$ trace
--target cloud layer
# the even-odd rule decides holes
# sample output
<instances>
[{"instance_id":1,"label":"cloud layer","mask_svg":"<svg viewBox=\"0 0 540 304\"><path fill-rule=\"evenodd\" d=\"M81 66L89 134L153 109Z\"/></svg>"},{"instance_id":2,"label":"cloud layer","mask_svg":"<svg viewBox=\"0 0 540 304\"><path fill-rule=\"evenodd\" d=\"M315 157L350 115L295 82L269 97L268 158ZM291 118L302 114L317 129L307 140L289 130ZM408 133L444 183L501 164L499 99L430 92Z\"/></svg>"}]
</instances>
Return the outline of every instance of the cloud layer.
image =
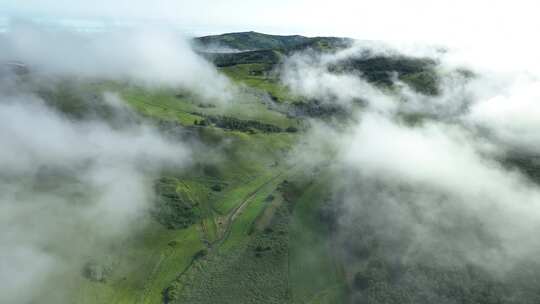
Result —
<instances>
[{"instance_id":1,"label":"cloud layer","mask_svg":"<svg viewBox=\"0 0 540 304\"><path fill-rule=\"evenodd\" d=\"M0 175L0 205L3 211L0 217L0 228L4 232L1 237L1 280L5 282L0 299L6 303L31 301L50 280L51 276L62 274L65 270L80 272L83 264L111 240L124 237L135 220L145 214L153 196L152 179L161 168L183 167L189 159L189 149L181 143L173 143L159 135L153 127L137 124L128 124L117 130L102 121L77 122L69 119L45 106L38 98L26 96L4 97L0 103L1 139L0 165L3 169Z\"/></svg>"},{"instance_id":2,"label":"cloud layer","mask_svg":"<svg viewBox=\"0 0 540 304\"><path fill-rule=\"evenodd\" d=\"M448 50L440 53L430 47L402 48L398 45L375 46L370 44L328 55L295 54L284 67L282 80L297 94L331 103L351 104L354 99L366 100L364 107L353 110L349 120L336 126L332 123L312 129L308 143L302 143L298 153L305 163L314 160L315 164L333 154L334 166L340 169L341 178L335 180L336 201L343 201L340 231L344 247L353 247L371 233L389 258L415 262L429 261L447 266L472 264L495 274L504 274L522 263L535 261L540 251L540 243L534 238L540 222L540 187L522 171L508 167L504 160L515 156L536 157L540 152L536 139L538 94L537 74L531 69L510 69L497 65L487 68L484 60L472 65L474 56L468 57L464 50ZM440 76L441 92L436 97L419 94L396 79L397 86L390 91L368 84L359 73L334 73L327 64L349 57L360 56L366 48L379 55L406 54L424 57L427 53L438 62L437 71ZM403 118L413 113L421 118L413 123Z\"/></svg>"},{"instance_id":3,"label":"cloud layer","mask_svg":"<svg viewBox=\"0 0 540 304\"><path fill-rule=\"evenodd\" d=\"M160 28L154 28L127 30L117 30L91 34L79 33L64 29L56 30L40 29L38 25L31 23L20 23L0 36L0 45L3 50L0 56L1 62L16 60L23 62L38 72L66 77L123 80L130 80L152 86L164 86L177 87L189 90L207 99L224 102L231 98L232 86L226 78L218 73L212 65L194 52L186 38L174 32Z\"/></svg>"}]
</instances>

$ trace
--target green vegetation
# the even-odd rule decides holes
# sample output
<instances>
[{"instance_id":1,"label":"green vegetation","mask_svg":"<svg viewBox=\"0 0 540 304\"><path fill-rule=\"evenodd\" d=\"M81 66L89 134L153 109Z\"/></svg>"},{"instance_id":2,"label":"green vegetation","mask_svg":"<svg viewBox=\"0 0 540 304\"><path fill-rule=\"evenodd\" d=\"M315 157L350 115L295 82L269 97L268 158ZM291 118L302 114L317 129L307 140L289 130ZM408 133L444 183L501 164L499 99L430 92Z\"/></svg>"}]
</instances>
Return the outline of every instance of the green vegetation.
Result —
<instances>
[{"instance_id":1,"label":"green vegetation","mask_svg":"<svg viewBox=\"0 0 540 304\"><path fill-rule=\"evenodd\" d=\"M521 153L511 153L505 157L502 161L503 164L512 169L515 169L519 171L536 183L540 183L540 159L535 155L529 155Z\"/></svg>"},{"instance_id":2,"label":"green vegetation","mask_svg":"<svg viewBox=\"0 0 540 304\"><path fill-rule=\"evenodd\" d=\"M36 90L37 95L43 99L48 105L72 118L78 119L98 117L102 117L106 118L111 116L113 112L112 107L104 102L102 94L98 94L92 87L86 84L82 84L71 80L59 80L53 86L43 85L38 85Z\"/></svg>"},{"instance_id":3,"label":"green vegetation","mask_svg":"<svg viewBox=\"0 0 540 304\"><path fill-rule=\"evenodd\" d=\"M485 279L475 268L469 273L446 270L439 272L424 265L404 265L381 259L368 228L360 229L361 253L367 254L361 265L346 265L334 248L337 211L328 206L333 194L328 186L333 178L326 167L313 170L296 167L286 161L308 126L307 119L345 120L350 111L338 105L293 95L279 80L278 66L286 55L308 49L323 52L333 52L349 45L351 40L331 37L274 36L250 32L198 38L198 43L206 47L224 47L245 51L238 53L205 53L220 72L242 88L229 104L207 100L179 88L149 88L129 83L99 82L88 84L61 81L57 86L39 88L38 93L55 108L73 118L112 117L115 111L103 101L103 92L116 92L139 116L135 119L147 121L173 140L196 142L198 146L191 165L181 170L172 168L161 172L154 181L154 205L143 217L132 237L119 241L102 257L89 257L88 263L70 280L73 303L290 303L323 304L346 303L352 294L362 303L430 303L410 294L415 292L395 282L395 272L405 269L416 278L441 287L443 294L460 296L476 300L462 303L498 303L494 300L480 300L483 294L498 286L494 278ZM403 57L371 57L342 62L330 68L332 73L359 72L369 81L384 87L392 86L396 77L418 92L436 96L439 92L435 61ZM423 118L412 114L402 118L412 125L421 122ZM478 289L465 286L470 281L478 282Z\"/></svg>"},{"instance_id":4,"label":"green vegetation","mask_svg":"<svg viewBox=\"0 0 540 304\"><path fill-rule=\"evenodd\" d=\"M287 182L282 185L285 199L291 205L292 217L289 232L289 273L292 303L345 303L345 277L338 262L333 255L330 226L319 218L319 214L329 190L325 185L325 180L322 178L314 181L303 181Z\"/></svg>"},{"instance_id":5,"label":"green vegetation","mask_svg":"<svg viewBox=\"0 0 540 304\"><path fill-rule=\"evenodd\" d=\"M331 67L331 69L337 72L347 72L356 71L361 72L362 76L376 85L391 86L395 83L393 77L397 76L399 80L404 82L420 93L428 95L435 95L439 94L439 78L435 70L436 62L430 59L399 56L390 56L384 57L380 56L372 57L367 56L365 57L348 59Z\"/></svg>"},{"instance_id":6,"label":"green vegetation","mask_svg":"<svg viewBox=\"0 0 540 304\"><path fill-rule=\"evenodd\" d=\"M276 133L283 132L282 128L269 124L264 123L254 120L242 120L235 118L231 117L219 116L203 116L206 118L200 121L195 121L195 125L204 126L213 125L220 128L231 130L254 133L258 130L267 133Z\"/></svg>"},{"instance_id":7,"label":"green vegetation","mask_svg":"<svg viewBox=\"0 0 540 304\"><path fill-rule=\"evenodd\" d=\"M256 63L252 64L237 64L232 66L224 67L219 70L237 83L258 91L260 95L268 95L273 102L282 103L286 103L303 100L298 96L294 96L285 86L281 84L279 79L274 70L274 66L264 63Z\"/></svg>"},{"instance_id":8,"label":"green vegetation","mask_svg":"<svg viewBox=\"0 0 540 304\"><path fill-rule=\"evenodd\" d=\"M308 283L308 276L291 282L290 225L296 216L292 202L282 199L283 183L294 169L281 161L297 140L298 122L265 107L260 107L263 120L247 119L251 114L231 109L227 116L215 115L220 108L200 106L197 97L168 90L147 90L137 87L111 83L93 85L96 90L117 92L148 120L152 121L165 133L175 134L175 130L186 130L189 137L194 137L206 144L220 147L219 151L207 151L201 160L216 154L222 159L215 163L199 162L197 157L193 166L183 172L164 172L154 185L156 197L154 206L134 239L125 240L115 246L119 251L111 252L107 262L90 260L81 272L81 276L72 282L79 290L74 297L78 303L293 303L293 289ZM338 280L327 290L310 303L333 303L344 287L343 280ZM328 264L318 270L329 271L332 275L324 277L332 281L337 271ZM327 252L318 246L317 253L326 264L330 260ZM298 237L300 231L295 225L294 236Z\"/></svg>"},{"instance_id":9,"label":"green vegetation","mask_svg":"<svg viewBox=\"0 0 540 304\"><path fill-rule=\"evenodd\" d=\"M220 47L238 51L276 50L289 54L293 52L309 49L323 52L330 51L334 51L345 48L351 45L353 41L347 38L327 37L306 37L297 35L285 36L270 35L254 32L242 32L240 33L231 33L219 35L201 37L196 39L196 43L204 47L211 49Z\"/></svg>"},{"instance_id":10,"label":"green vegetation","mask_svg":"<svg viewBox=\"0 0 540 304\"><path fill-rule=\"evenodd\" d=\"M198 209L199 203L195 201L191 198L187 187L178 181L172 178L166 178L164 177L157 181L155 186L155 190L157 197L155 208L152 213L158 221L169 229L187 228L189 226L194 224L201 218Z\"/></svg>"},{"instance_id":11,"label":"green vegetation","mask_svg":"<svg viewBox=\"0 0 540 304\"><path fill-rule=\"evenodd\" d=\"M208 53L204 54L206 58L213 62L217 67L225 67L237 65L242 64L264 64L272 66L280 62L282 56L279 52L272 50L261 50L259 51L249 51L238 53Z\"/></svg>"},{"instance_id":12,"label":"green vegetation","mask_svg":"<svg viewBox=\"0 0 540 304\"><path fill-rule=\"evenodd\" d=\"M270 35L254 32L242 32L240 33L231 33L213 36L208 36L197 38L196 41L204 46L216 46L227 47L236 50L243 50L241 51L252 50L279 49L297 46L308 42L310 38L296 35L292 36L284 36Z\"/></svg>"},{"instance_id":13,"label":"green vegetation","mask_svg":"<svg viewBox=\"0 0 540 304\"><path fill-rule=\"evenodd\" d=\"M289 303L287 272L287 224L288 212L286 208L281 207L277 211L268 227L263 231L256 231L252 236L244 235L250 240L246 243L240 243L236 247L214 253L209 257L200 261L192 268L190 272L185 274L172 284L167 291L165 298L167 303Z\"/></svg>"}]
</instances>

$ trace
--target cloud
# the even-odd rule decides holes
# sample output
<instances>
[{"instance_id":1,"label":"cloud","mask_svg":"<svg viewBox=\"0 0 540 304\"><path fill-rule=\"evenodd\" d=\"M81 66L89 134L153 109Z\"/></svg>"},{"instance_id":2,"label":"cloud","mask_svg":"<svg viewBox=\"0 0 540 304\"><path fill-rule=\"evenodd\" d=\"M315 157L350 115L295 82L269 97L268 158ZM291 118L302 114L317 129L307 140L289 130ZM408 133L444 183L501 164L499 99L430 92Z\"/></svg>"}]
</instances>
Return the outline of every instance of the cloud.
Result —
<instances>
[{"instance_id":1,"label":"cloud","mask_svg":"<svg viewBox=\"0 0 540 304\"><path fill-rule=\"evenodd\" d=\"M521 65L527 59L519 58L517 67L509 68L510 63L490 65L492 57L474 63L477 53L467 53L467 49L446 49L443 53L433 46L360 43L349 49L328 55L297 54L291 57L284 68L283 81L297 94L331 103L350 104L356 98L365 100L365 108L352 107L350 119L337 125L331 122L324 125L316 124L307 137L307 142L299 144L296 157L315 167L325 160L331 161L341 176L332 183L337 202L343 202L338 237L344 250L366 245L368 249L404 263L433 263L447 267L475 265L493 274L505 274L515 270L518 265L534 262L540 251L540 244L534 237L540 222L540 187L520 170L510 168L502 161L516 153L537 155L539 151L535 131L537 127L538 73ZM386 56L397 54L435 58L438 63L436 71L440 78L441 93L435 97L419 94L398 79L394 79L395 89L386 91L366 83L358 73L334 73L327 67L337 61L362 55L366 49L372 54ZM403 114L417 114L424 119L417 123L405 123ZM375 243L363 243L372 236ZM364 250L356 248L350 254Z\"/></svg>"},{"instance_id":2,"label":"cloud","mask_svg":"<svg viewBox=\"0 0 540 304\"><path fill-rule=\"evenodd\" d=\"M229 101L233 90L232 84L208 62L194 52L186 38L172 31L155 28L150 28L127 30L116 30L99 33L85 34L63 29L55 30L45 30L32 23L20 23L9 31L0 36L0 46L4 49L0 56L0 61L18 60L25 63L38 72L66 77L107 79L136 81L151 86L164 86L179 87L193 92L207 99L223 102Z\"/></svg>"},{"instance_id":3,"label":"cloud","mask_svg":"<svg viewBox=\"0 0 540 304\"><path fill-rule=\"evenodd\" d=\"M114 127L100 120L75 121L47 107L39 98L26 95L3 96L0 105L0 158L0 209L0 228L3 232L0 238L1 287L0 302L9 303L34 301L39 297L41 302L61 303L66 301L63 289L48 297L46 290L58 286L67 286L65 273L80 274L86 261L106 255L111 241L119 242L135 230L134 223L145 215L150 207L153 196L152 182L162 168L183 168L190 160L190 147L178 142L174 143L160 135L153 127L141 123L125 122Z\"/></svg>"},{"instance_id":4,"label":"cloud","mask_svg":"<svg viewBox=\"0 0 540 304\"><path fill-rule=\"evenodd\" d=\"M525 80L512 84L508 91L495 94L489 98L481 101L473 105L467 119L477 126L489 130L495 138L504 144L511 147L513 150L536 154L540 153L540 138L537 131L540 127L540 122L538 118L540 117L540 82L533 80Z\"/></svg>"},{"instance_id":5,"label":"cloud","mask_svg":"<svg viewBox=\"0 0 540 304\"><path fill-rule=\"evenodd\" d=\"M144 0L122 1L90 1L28 0L23 2L15 0L2 0L3 14L22 17L35 16L50 16L56 18L91 18L99 20L155 20L173 22L188 27L198 26L214 32L226 29L264 29L283 34L301 33L315 35L330 35L347 36L362 39L392 40L465 45L477 47L483 46L509 48L519 51L518 42L532 44L530 38L539 24L534 12L538 10L538 4L535 0L498 1L478 0L473 2L462 0L435 3L425 0L414 0L406 2L395 0L385 0L374 2L347 0L338 0L331 3L320 0L309 1L305 0L274 1L271 5L260 2L206 0L195 2L164 0L155 2ZM311 14L305 14L307 7ZM258 13L265 10L265 14Z\"/></svg>"},{"instance_id":6,"label":"cloud","mask_svg":"<svg viewBox=\"0 0 540 304\"><path fill-rule=\"evenodd\" d=\"M371 105L385 111L393 110L396 106L392 99L379 89L371 85L364 80L359 73L355 74L351 73L334 73L329 71L331 65L339 62L345 59L361 54L365 47L355 46L333 54L321 54L310 52L303 52L295 54L286 59L282 66L282 69L280 74L281 80L294 94L317 100L324 102L334 102L346 107L350 107L353 102L360 100L370 101L376 99L377 103Z\"/></svg>"},{"instance_id":7,"label":"cloud","mask_svg":"<svg viewBox=\"0 0 540 304\"><path fill-rule=\"evenodd\" d=\"M344 151L342 160L345 167L354 171L357 178L352 184L353 189L363 183L370 185L375 181L383 186L371 189L360 186L364 194L355 191L346 200L353 213L364 212L362 198L369 197L376 200L388 214L385 229L393 229L398 236L404 231L412 233L406 237L413 240L415 248L432 251L439 247L438 253L444 256L444 250L456 251L470 262L496 269L504 261L507 267L513 262L536 257L540 249L540 243L532 236L539 227L540 211L540 189L517 172L505 169L493 158L489 158L489 152L496 150L461 128L434 123L415 128L400 125L382 116L369 114L363 117L360 123L344 141L351 143ZM482 242L474 229L458 233L463 220L471 217L482 232L496 241L494 246L479 246ZM449 235L440 232L442 228L449 229ZM399 215L408 215L405 219Z\"/></svg>"},{"instance_id":8,"label":"cloud","mask_svg":"<svg viewBox=\"0 0 540 304\"><path fill-rule=\"evenodd\" d=\"M144 86L149 89L171 88L189 91L205 102L228 103L235 92L233 85L208 62L193 51L187 38L173 31L153 27L113 30L96 33L83 33L68 29L40 27L37 23L17 22L6 32L0 34L0 61L2 65L0 73L0 156L0 209L0 229L5 232L0 237L0 280L7 283L0 288L0 303L26 302L69 303L71 284L79 279L89 262L97 262L100 267L108 267L108 257L117 254L115 247L143 229L154 200L154 182L165 169L181 172L191 161L193 151L200 146L193 141L186 142L176 133L164 134L139 115L116 93L80 93L78 87L97 81L111 81ZM14 60L24 63L30 69L30 74L16 75L3 64ZM35 95L36 91L53 92L67 83L69 99L56 101L62 94ZM53 294L46 292L52 289L59 290Z\"/></svg>"}]
</instances>

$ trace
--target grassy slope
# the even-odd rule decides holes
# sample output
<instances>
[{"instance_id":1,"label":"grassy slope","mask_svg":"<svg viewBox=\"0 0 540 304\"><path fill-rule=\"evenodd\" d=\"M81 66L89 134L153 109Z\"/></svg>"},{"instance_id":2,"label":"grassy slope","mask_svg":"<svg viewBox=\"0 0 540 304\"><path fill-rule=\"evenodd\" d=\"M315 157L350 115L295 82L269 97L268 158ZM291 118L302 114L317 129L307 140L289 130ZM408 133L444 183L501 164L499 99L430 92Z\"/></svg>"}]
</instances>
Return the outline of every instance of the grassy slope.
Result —
<instances>
[{"instance_id":1,"label":"grassy slope","mask_svg":"<svg viewBox=\"0 0 540 304\"><path fill-rule=\"evenodd\" d=\"M289 272L292 298L292 303L343 303L345 294L343 277L336 266L336 262L332 257L330 251L329 237L327 229L318 219L318 207L327 193L323 181L317 181L308 186L296 202L290 226L290 240L289 244L290 264Z\"/></svg>"},{"instance_id":2,"label":"grassy slope","mask_svg":"<svg viewBox=\"0 0 540 304\"><path fill-rule=\"evenodd\" d=\"M254 32L242 32L240 33L231 33L219 35L201 37L196 39L198 43L209 46L216 46L227 47L238 50L255 50L266 49L287 48L296 46L308 42L309 38L297 35L289 36L281 36L271 35Z\"/></svg>"},{"instance_id":3,"label":"grassy slope","mask_svg":"<svg viewBox=\"0 0 540 304\"><path fill-rule=\"evenodd\" d=\"M309 282L316 269L312 269L309 275L299 276L288 271L288 227L285 234L266 234L256 227L260 218L266 218L264 226L283 225L283 211L276 206L270 208L267 199L271 194L280 197L276 187L286 178L289 168L282 162L287 152L297 140L298 135L285 133L267 134L262 133L250 134L223 130L211 127L195 127L192 122L203 118L195 113L207 115L223 114L242 119L252 119L282 127L297 126L296 122L258 102L258 96L247 94L231 106L201 107L196 96L181 94L172 90L148 90L140 87L108 83L96 85L96 89L117 92L136 110L152 118L176 121L197 131L202 141L221 148L216 153L225 158L217 162L212 173L189 172L178 178L177 192L200 203L202 221L183 230L167 230L152 219L147 219L147 225L137 238L117 245L123 250L114 257L115 265L112 275L104 282L91 282L79 276L72 281L78 290L74 303L162 303L163 293L174 282L181 282L183 277L200 278L200 285L215 291L212 296L234 296L235 280L242 283L237 293L242 295L244 302L255 301L262 304L266 299L271 303L284 303L290 300L290 287L287 283L290 275L302 290L312 291L320 285L311 286ZM289 96L281 86L265 77L252 77L248 74L252 67L236 67L222 70L234 80L284 99ZM261 260L254 256L255 244L269 243L281 248ZM194 258L197 253L209 245L210 252L206 266ZM219 282L199 274L201 267L207 269L207 273L218 273ZM201 303L212 303L210 293L205 301L204 290L199 291ZM211 187L216 184L223 184L222 192L211 191ZM321 261L326 261L326 252L318 250L316 254L321 256ZM309 242L303 239L298 239L300 247ZM297 226L292 232L296 239L299 231ZM269 215L263 216L264 210L271 210ZM250 292L244 293L245 287Z\"/></svg>"},{"instance_id":4,"label":"grassy slope","mask_svg":"<svg viewBox=\"0 0 540 304\"><path fill-rule=\"evenodd\" d=\"M317 214L318 206L325 195L324 181L318 181L311 184L292 202L284 202L277 187L285 180L301 176L293 169L289 169L259 189L255 195L248 197L246 208L240 212L223 244L199 262L173 284L178 298L171 302L179 303L345 303L345 281L330 252L328 241L328 232L318 220Z\"/></svg>"},{"instance_id":5,"label":"grassy slope","mask_svg":"<svg viewBox=\"0 0 540 304\"><path fill-rule=\"evenodd\" d=\"M229 116L244 120L255 120L285 128L289 126L296 126L295 122L289 120L284 114L269 110L266 106L259 102L252 102L259 97L247 93L242 95L228 104L218 105L212 108L201 106L197 101L197 97L187 95L178 97L176 92L172 90L148 91L139 87L131 87L122 90L122 95L126 100L130 104L140 112L150 116L168 120L176 120L186 126L193 125L194 120L201 120L202 117L193 113L199 113L207 115L222 115Z\"/></svg>"},{"instance_id":6,"label":"grassy slope","mask_svg":"<svg viewBox=\"0 0 540 304\"><path fill-rule=\"evenodd\" d=\"M319 51L333 51L344 48L351 45L353 41L347 38L329 37L307 37L295 35L291 36L282 36L270 35L253 32L242 32L240 33L231 33L219 35L202 37L195 39L196 44L209 47L210 50L217 47L223 47L242 51L265 50L277 50L288 53L309 49L313 49Z\"/></svg>"},{"instance_id":7,"label":"grassy slope","mask_svg":"<svg viewBox=\"0 0 540 304\"><path fill-rule=\"evenodd\" d=\"M254 220L262 210L264 206L263 201L282 179L271 180L274 176L251 166L251 170L260 172L260 177L244 184L243 180L250 180L252 172L248 171L240 172L236 169L235 175L230 175L231 171L227 171L223 180L229 183L223 194L215 195L210 205L205 208L206 214L204 221L207 231L203 231L202 225L195 225L183 230L167 230L153 221L141 236L141 241L122 244L124 253L118 257L119 264L115 268L114 275L105 283L98 283L82 280L82 286L77 303L159 303L162 299L162 293L178 275L190 265L194 256L199 250L206 248L203 241L211 242L216 241L219 229L215 223L219 213L212 210L222 210L222 215L232 210L215 208L222 206L222 196L229 198L228 204L230 208L234 208L249 197L248 205L241 210L228 231L222 245L224 253L246 241L246 237ZM198 190L203 194L209 188L194 180L183 180L179 183L192 189L203 186L206 190ZM242 177L241 181L236 181L236 177ZM177 242L174 246L170 245L171 241Z\"/></svg>"},{"instance_id":8,"label":"grassy slope","mask_svg":"<svg viewBox=\"0 0 540 304\"><path fill-rule=\"evenodd\" d=\"M157 223L151 222L139 239L127 242L121 245L122 251L117 258L113 275L105 283L89 281L81 277L79 290L74 303L158 303L161 299L161 292L176 276L178 271L188 267L194 254L203 247L197 227L193 226L184 230L167 230ZM176 247L169 245L172 241L177 241Z\"/></svg>"},{"instance_id":9,"label":"grassy slope","mask_svg":"<svg viewBox=\"0 0 540 304\"><path fill-rule=\"evenodd\" d=\"M233 66L221 68L220 70L232 79L237 82L259 90L268 93L278 102L291 102L300 100L299 96L295 96L275 78L266 76L264 73L271 73L271 67L264 64L242 64Z\"/></svg>"},{"instance_id":10,"label":"grassy slope","mask_svg":"<svg viewBox=\"0 0 540 304\"><path fill-rule=\"evenodd\" d=\"M81 303L159 303L162 298L162 291L184 270L189 266L197 252L205 247L203 240L211 242L216 241L219 229L215 224L219 214L226 214L249 197L248 203L235 219L223 242L223 248L225 252L241 243L245 242L247 234L254 220L262 210L264 200L282 179L274 179L273 173L281 169L277 167L267 171L264 165L258 168L259 164L251 164L252 160L247 157L240 169L232 163L227 163L221 170L225 173L221 180L228 183L222 194L214 194L213 198L205 208L206 216L203 220L207 231L203 231L202 225L196 225L184 230L167 230L153 222L144 233L142 237L144 241L129 243L122 245L126 253L119 257L120 264L112 278L106 283L96 283L85 281L79 298ZM241 152L246 148L259 143L266 148L277 140L264 135L255 135L253 139L243 139L245 143L234 146ZM205 185L196 180L185 179L179 182L179 187L192 189L201 188L193 194L199 197L207 195L209 185ZM251 179L252 174L259 174L259 178ZM284 134L274 136L289 137L291 135ZM177 242L173 247L169 245L172 241ZM228 165L236 167L228 171ZM224 202L228 204L226 210L223 206Z\"/></svg>"},{"instance_id":11,"label":"grassy slope","mask_svg":"<svg viewBox=\"0 0 540 304\"><path fill-rule=\"evenodd\" d=\"M195 170L178 177L177 191L199 203L202 220L186 229L168 230L150 218L137 238L119 243L120 253L116 252L114 271L107 281L101 283L91 282L78 275L72 280L76 303L163 303L165 290L178 297L169 302L187 303L345 303L345 283L341 268L332 256L329 242L330 234L318 217L318 208L327 194L323 177L306 185L292 202L286 201L278 186L286 179L298 177L282 161L301 134L250 134L194 125L194 121L203 119L203 115L225 115L245 120L256 120L281 127L298 126L298 122L268 108L261 95L267 92L276 103L303 101L284 88L272 73L273 63L264 62L232 65L218 69L234 82L250 88L230 105L213 107L202 106L196 96L169 89L148 90L141 87L110 83L96 85L96 89L118 92L136 110L153 119L175 121L195 131L203 142L214 148L219 159L212 170L202 173ZM416 88L435 87L436 80L421 69L401 75L401 80ZM306 44L293 47L288 51L312 48L332 52L340 42L325 38L319 38ZM360 70L371 71L374 76L388 77L384 65L389 64L387 59L377 62L360 62ZM256 48L249 44L228 46L237 48L250 49ZM224 186L221 191L212 191L211 187L217 184ZM205 257L197 257L201 250L207 250ZM85 107L71 111L84 112ZM262 41L251 41L260 46ZM400 61L392 64L404 64Z\"/></svg>"},{"instance_id":12,"label":"grassy slope","mask_svg":"<svg viewBox=\"0 0 540 304\"><path fill-rule=\"evenodd\" d=\"M247 205L239 214L222 244L206 258L202 260L178 281L179 296L175 303L287 303L289 294L287 280L287 255L286 250L287 238L285 234L280 234L280 231L285 231L286 227L282 217L273 216L274 223L268 225L276 230L270 233L255 228L258 216L262 212L272 203L266 199L274 192L277 186L283 179L282 177L274 180L263 187L247 201Z\"/></svg>"}]
</instances>

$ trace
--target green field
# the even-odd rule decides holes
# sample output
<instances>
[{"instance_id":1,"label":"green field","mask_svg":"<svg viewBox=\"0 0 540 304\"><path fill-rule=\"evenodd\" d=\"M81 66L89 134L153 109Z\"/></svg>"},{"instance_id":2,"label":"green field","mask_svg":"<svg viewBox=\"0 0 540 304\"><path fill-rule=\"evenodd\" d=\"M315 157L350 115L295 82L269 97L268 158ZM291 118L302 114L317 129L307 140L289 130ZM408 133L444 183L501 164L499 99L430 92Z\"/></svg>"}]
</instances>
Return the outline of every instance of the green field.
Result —
<instances>
[{"instance_id":1,"label":"green field","mask_svg":"<svg viewBox=\"0 0 540 304\"><path fill-rule=\"evenodd\" d=\"M289 244L290 264L289 274L292 298L292 303L345 303L345 278L338 261L332 257L332 245L330 241L328 228L318 220L317 212L325 197L327 189L322 179L306 186L304 191L296 200L290 227L290 240Z\"/></svg>"},{"instance_id":2,"label":"green field","mask_svg":"<svg viewBox=\"0 0 540 304\"><path fill-rule=\"evenodd\" d=\"M222 72L237 84L251 88L245 91L230 105L207 106L196 96L182 90L146 88L126 83L106 82L83 86L84 90L114 92L121 96L131 108L164 130L175 130L176 126L183 128L209 148L195 156L194 164L188 170L163 172L158 184L164 192L157 209L146 217L132 237L118 242L105 258L96 261L97 265L111 265L105 280L95 281L79 275L72 278L74 303L333 303L342 300L343 279L338 276L339 269L330 256L325 243L328 235L318 230L316 214L309 211L310 191L293 203L285 200L282 195L283 183L288 179L304 175L286 160L298 141L300 133L232 130L215 125L199 125L200 121L218 115L247 122L255 121L285 129L289 127L302 128L302 121L267 106L259 93L269 93L278 102L294 100L287 90L274 80L265 76L253 76L253 70L265 68L256 64L222 68ZM314 250L303 260L301 248L310 245ZM314 276L325 279L313 280ZM327 284L323 291L321 284Z\"/></svg>"},{"instance_id":3,"label":"green field","mask_svg":"<svg viewBox=\"0 0 540 304\"><path fill-rule=\"evenodd\" d=\"M40 286L29 286L28 303L113 304L434 304L540 304L540 264L533 257L538 248L511 248L519 229L534 233L534 224L507 228L492 233L496 226L523 212L503 212L513 189L504 190L502 200L489 193L497 183L515 186L519 193L515 203L538 194L535 187L540 183L540 157L536 153L503 149L499 154L491 148L505 145L493 131L464 123L472 97L466 84L475 74L461 67L455 70L436 59L367 49L338 56L330 55L352 45L350 38L283 36L246 32L196 38L191 41L194 54L226 82L222 98L210 98L197 87L150 84L120 77L106 78L65 77L25 71L4 86L32 97L26 106L7 93L5 108L24 118L17 130L31 138L14 138L16 153L8 149L7 158L22 151L24 161L40 158L19 173L0 175L8 199L37 202L40 206L31 221L15 212L6 229L8 245L16 238L14 259L39 260L20 268ZM475 160L480 166L470 166L479 177L496 177L474 183L457 192L461 184L453 181L459 172L433 166L416 177L410 164L404 165L400 154L386 153L394 139L409 150L403 155L427 168L415 157L435 151L442 160L453 159L442 152L455 152L463 165ZM287 57L301 51L317 73L330 75L318 93L301 96L285 81ZM73 138L90 134L89 147L73 147L78 141ZM341 85L346 84L371 85L364 93ZM502 216L485 219L479 213L485 209ZM427 177L435 178L438 169L446 181L432 183ZM18 229L30 231L31 240L17 236ZM442 105L460 94L457 107ZM452 83L451 98L444 97L446 82ZM518 239L536 245L533 233ZM48 127L54 134L47 141L33 134L48 135ZM33 119L46 127L37 131ZM110 148L112 154L92 151ZM487 199L477 207L473 201ZM111 214L115 219L99 221ZM458 141L464 150L453 148ZM349 88L352 94L339 94Z\"/></svg>"},{"instance_id":4,"label":"green field","mask_svg":"<svg viewBox=\"0 0 540 304\"><path fill-rule=\"evenodd\" d=\"M324 152L327 159L316 168L302 168L292 161L303 155L294 155L311 123L319 119L333 123L345 123L351 116L350 109L295 95L280 79L280 65L285 57L299 50L333 52L348 46L351 40L329 37L275 36L249 32L200 38L201 55L214 63L218 72L229 79L233 88L227 101L208 100L184 88L147 86L127 81L111 81L79 82L75 80L64 80L53 86L39 85L38 94L52 106L74 119L91 119L101 117L115 126L115 110L101 98L105 92L116 94L135 115L131 118L148 124L171 139L195 144L192 162L185 168L163 170L154 182L155 201L129 237L118 240L98 257L89 257L84 269L68 275L71 286L68 297L72 303L282 303L330 304L347 302L350 273L346 272L334 248L334 235L329 223L321 218L321 211L331 195L330 178L326 165L331 162L332 150ZM332 69L339 73L352 69L391 94L389 72L395 71L401 80L415 84L421 89L431 86L430 94L436 94L437 79L432 76L434 62L425 59L376 57L335 64ZM231 53L204 53L204 46L215 44L247 51Z\"/></svg>"}]
</instances>

